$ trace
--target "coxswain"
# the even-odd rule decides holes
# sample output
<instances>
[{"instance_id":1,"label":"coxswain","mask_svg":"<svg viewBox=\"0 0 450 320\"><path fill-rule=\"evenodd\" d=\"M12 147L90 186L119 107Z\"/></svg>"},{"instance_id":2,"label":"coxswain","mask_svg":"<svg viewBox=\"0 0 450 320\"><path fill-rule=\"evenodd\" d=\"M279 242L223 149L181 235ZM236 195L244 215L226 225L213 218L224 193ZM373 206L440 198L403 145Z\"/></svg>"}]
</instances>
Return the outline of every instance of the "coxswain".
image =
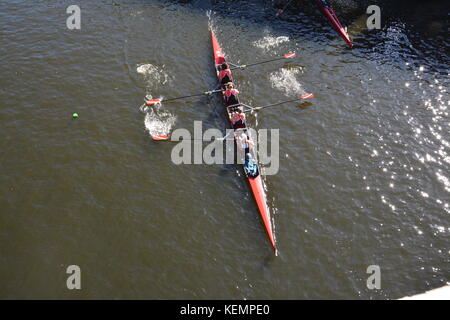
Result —
<instances>
[{"instance_id":1,"label":"coxswain","mask_svg":"<svg viewBox=\"0 0 450 320\"><path fill-rule=\"evenodd\" d=\"M250 153L246 153L245 157L244 168L245 172L249 175L253 177L257 175L257 166L256 162Z\"/></svg>"}]
</instances>

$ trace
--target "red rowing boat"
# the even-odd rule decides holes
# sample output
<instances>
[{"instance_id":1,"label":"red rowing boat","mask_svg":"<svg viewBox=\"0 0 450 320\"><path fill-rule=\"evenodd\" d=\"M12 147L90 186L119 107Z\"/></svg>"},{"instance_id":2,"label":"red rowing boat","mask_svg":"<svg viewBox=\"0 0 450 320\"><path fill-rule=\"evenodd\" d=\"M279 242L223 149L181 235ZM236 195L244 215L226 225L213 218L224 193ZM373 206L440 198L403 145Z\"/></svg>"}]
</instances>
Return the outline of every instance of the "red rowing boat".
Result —
<instances>
[{"instance_id":1,"label":"red rowing boat","mask_svg":"<svg viewBox=\"0 0 450 320\"><path fill-rule=\"evenodd\" d=\"M250 174L244 169L244 173L250 185L253 195L255 199L268 236L271 244L276 254L276 248L269 209L267 205L265 190L264 190L260 172L258 164L256 174ZM219 70L222 63L226 62L224 55L216 38L213 31L211 29L211 34L214 56L216 70ZM247 136L247 138L251 140L250 133L247 129L245 121L238 128L234 128L236 133L238 130ZM227 106L226 109L228 117L231 124L232 109L240 106L240 102L231 106ZM254 146L248 145L246 148L245 153L249 153L254 156L256 151Z\"/></svg>"},{"instance_id":2,"label":"red rowing boat","mask_svg":"<svg viewBox=\"0 0 450 320\"><path fill-rule=\"evenodd\" d=\"M322 11L327 17L333 26L340 35L347 43L350 47L354 46L346 30L342 25L330 4L325 0L315 0L315 1Z\"/></svg>"}]
</instances>

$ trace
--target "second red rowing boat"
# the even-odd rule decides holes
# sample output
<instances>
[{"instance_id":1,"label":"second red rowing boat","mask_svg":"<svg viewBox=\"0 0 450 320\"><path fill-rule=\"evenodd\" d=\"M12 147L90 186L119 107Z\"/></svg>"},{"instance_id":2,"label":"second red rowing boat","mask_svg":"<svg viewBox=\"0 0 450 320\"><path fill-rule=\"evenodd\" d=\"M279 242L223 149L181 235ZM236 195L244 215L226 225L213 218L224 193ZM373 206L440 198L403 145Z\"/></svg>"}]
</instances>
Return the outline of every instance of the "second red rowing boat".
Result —
<instances>
[{"instance_id":1,"label":"second red rowing boat","mask_svg":"<svg viewBox=\"0 0 450 320\"><path fill-rule=\"evenodd\" d=\"M346 30L342 25L330 4L325 0L315 0L315 1L324 14L325 14L333 26L336 30L347 43L350 47L354 46Z\"/></svg>"}]
</instances>

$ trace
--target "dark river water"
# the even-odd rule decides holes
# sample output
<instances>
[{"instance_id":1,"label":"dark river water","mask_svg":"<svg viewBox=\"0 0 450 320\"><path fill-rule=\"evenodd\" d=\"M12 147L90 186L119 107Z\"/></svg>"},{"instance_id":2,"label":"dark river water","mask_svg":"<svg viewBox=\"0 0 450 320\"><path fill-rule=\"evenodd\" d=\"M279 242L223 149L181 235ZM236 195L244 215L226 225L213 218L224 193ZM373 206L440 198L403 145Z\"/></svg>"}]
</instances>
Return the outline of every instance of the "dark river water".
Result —
<instances>
[{"instance_id":1,"label":"dark river water","mask_svg":"<svg viewBox=\"0 0 450 320\"><path fill-rule=\"evenodd\" d=\"M381 7L382 29L367 31L367 1L332 1L354 42L353 49L348 48L311 1L295 1L279 19L274 16L283 1L81 1L81 30L68 30L66 8L76 1L5 1L0 2L0 169L0 298L19 299L394 299L442 286L450 281L450 159L448 6L443 2L372 1ZM192 129L195 121L202 121L205 128L228 129L222 101L216 97L200 97L160 105L158 114L138 110L145 95L169 98L206 91L216 85L209 28L213 28L229 61L247 63L273 58L288 52L297 52L297 58L234 71L242 102L255 106L291 99L300 93L313 92L316 97L308 104L286 104L248 116L250 126L260 129L279 129L279 172L264 177L279 255L273 255L247 182L238 165L176 165L170 160L174 143L151 141L155 131L170 132L178 128ZM77 264L81 270L81 290L66 289L66 267ZM367 288L368 266L380 266L381 289Z\"/></svg>"}]
</instances>

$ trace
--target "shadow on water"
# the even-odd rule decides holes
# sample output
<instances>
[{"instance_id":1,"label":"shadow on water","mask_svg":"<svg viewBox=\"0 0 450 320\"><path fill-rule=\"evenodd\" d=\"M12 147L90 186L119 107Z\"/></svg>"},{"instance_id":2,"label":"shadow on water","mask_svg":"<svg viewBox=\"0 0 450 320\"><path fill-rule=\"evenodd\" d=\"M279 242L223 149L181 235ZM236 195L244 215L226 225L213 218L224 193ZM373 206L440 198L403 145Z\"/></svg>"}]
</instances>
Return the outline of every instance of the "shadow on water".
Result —
<instances>
[{"instance_id":1,"label":"shadow on water","mask_svg":"<svg viewBox=\"0 0 450 320\"><path fill-rule=\"evenodd\" d=\"M220 168L218 174L221 177L230 176L231 174L235 174L235 172L238 168L237 169L236 165L228 164L223 164Z\"/></svg>"},{"instance_id":2,"label":"shadow on water","mask_svg":"<svg viewBox=\"0 0 450 320\"><path fill-rule=\"evenodd\" d=\"M262 260L262 262L260 266L261 271L268 271L269 269L273 264L275 260L276 259L277 259L280 253L278 251L278 256L276 256L272 253L274 252L269 251L266 255Z\"/></svg>"}]
</instances>

